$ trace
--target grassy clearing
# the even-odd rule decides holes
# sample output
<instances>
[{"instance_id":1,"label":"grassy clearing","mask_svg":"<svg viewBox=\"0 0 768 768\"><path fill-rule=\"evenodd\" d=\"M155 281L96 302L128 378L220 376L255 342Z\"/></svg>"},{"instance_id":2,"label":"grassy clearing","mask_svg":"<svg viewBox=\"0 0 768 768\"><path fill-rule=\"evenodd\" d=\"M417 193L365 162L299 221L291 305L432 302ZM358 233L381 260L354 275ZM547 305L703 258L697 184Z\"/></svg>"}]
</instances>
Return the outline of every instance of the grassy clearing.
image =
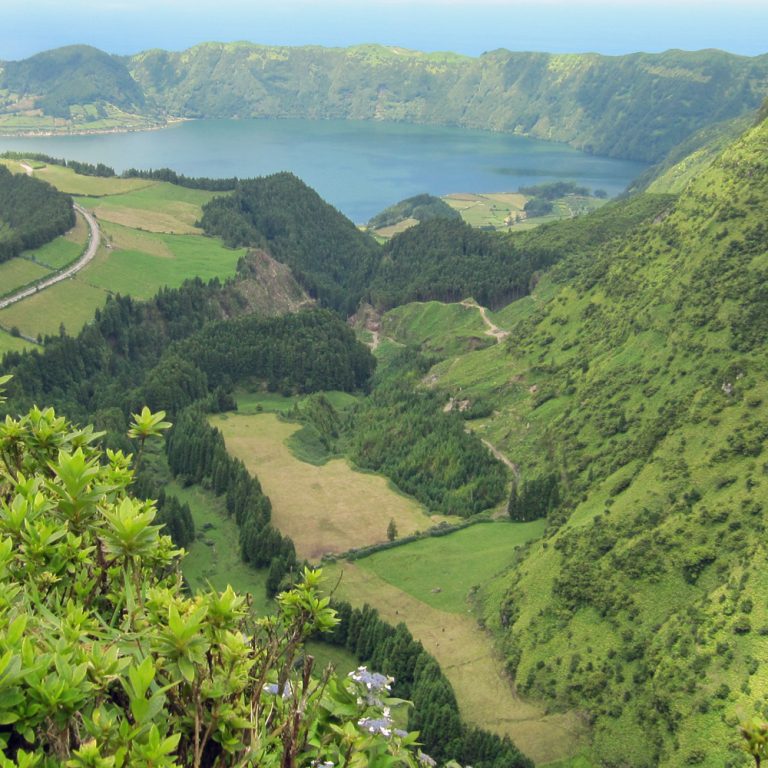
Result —
<instances>
[{"instance_id":1,"label":"grassy clearing","mask_svg":"<svg viewBox=\"0 0 768 768\"><path fill-rule=\"evenodd\" d=\"M468 615L437 610L385 581L358 563L353 564L344 562L325 568L331 584L341 578L336 595L358 606L368 603L376 607L384 619L394 624L404 621L411 632L438 661L454 688L463 717L469 722L508 736L538 764L561 760L577 752L583 729L574 713L547 715L543 708L518 696L503 673L500 661L496 658L492 639L479 629L474 619Z\"/></svg>"},{"instance_id":2,"label":"grassy clearing","mask_svg":"<svg viewBox=\"0 0 768 768\"><path fill-rule=\"evenodd\" d=\"M239 413L243 415L255 414L263 412L286 413L305 400L304 396L293 396L287 397L276 393L260 390L254 391L237 390L235 394ZM349 393L340 391L328 391L322 393L337 410L343 410L354 404L360 398Z\"/></svg>"},{"instance_id":3,"label":"grassy clearing","mask_svg":"<svg viewBox=\"0 0 768 768\"><path fill-rule=\"evenodd\" d=\"M1 329L0 330L0 358L7 352L20 352L29 349L34 348L35 345L22 339L13 336L9 333Z\"/></svg>"},{"instance_id":4,"label":"grassy clearing","mask_svg":"<svg viewBox=\"0 0 768 768\"><path fill-rule=\"evenodd\" d=\"M62 323L69 333L77 333L93 316L95 309L103 305L106 299L106 292L88 285L76 277L59 283L43 291L0 311L0 324L8 328L16 326L25 334L33 337L57 334Z\"/></svg>"},{"instance_id":5,"label":"grassy clearing","mask_svg":"<svg viewBox=\"0 0 768 768\"><path fill-rule=\"evenodd\" d=\"M315 670L320 671L326 669L329 665L333 667L336 673L341 676L345 676L350 672L359 666L358 662L355 656L344 649L340 648L316 640L312 640L305 643L306 652L315 658Z\"/></svg>"},{"instance_id":6,"label":"grassy clearing","mask_svg":"<svg viewBox=\"0 0 768 768\"><path fill-rule=\"evenodd\" d=\"M99 197L103 196L124 194L148 186L159 184L160 183L143 179L124 179L116 177L106 178L76 174L73 170L57 165L46 165L45 167L35 170L35 176L41 178L60 190L69 194Z\"/></svg>"},{"instance_id":7,"label":"grassy clearing","mask_svg":"<svg viewBox=\"0 0 768 768\"><path fill-rule=\"evenodd\" d=\"M319 467L300 461L284 443L301 426L281 421L273 412L253 415L222 415L211 418L211 423L222 431L230 454L243 460L248 469L258 477L273 506L272 522L294 540L299 558L317 560L325 553L338 553L386 540L387 524L393 518L402 536L423 529L444 518L427 516L415 501L396 492L384 477L356 471L343 459L333 459Z\"/></svg>"},{"instance_id":8,"label":"grassy clearing","mask_svg":"<svg viewBox=\"0 0 768 768\"><path fill-rule=\"evenodd\" d=\"M388 226L373 230L373 235L382 241L388 240L394 236L403 232L411 227L415 226L420 222L416 219L412 218L407 218L393 225Z\"/></svg>"},{"instance_id":9,"label":"grassy clearing","mask_svg":"<svg viewBox=\"0 0 768 768\"><path fill-rule=\"evenodd\" d=\"M467 598L470 591L508 567L515 549L542 534L546 524L543 519L529 523L494 522L477 524L445 536L432 537L380 552L357 561L359 566L374 573L382 579L435 609L457 613L466 612Z\"/></svg>"},{"instance_id":10,"label":"grassy clearing","mask_svg":"<svg viewBox=\"0 0 768 768\"><path fill-rule=\"evenodd\" d=\"M81 204L91 208L99 219L138 229L156 232L182 234L200 234L201 230L194 226L202 214L202 205L210 200L216 193L176 186L165 182L148 182L144 181L144 185L139 188L97 199L85 198L80 200Z\"/></svg>"},{"instance_id":11,"label":"grassy clearing","mask_svg":"<svg viewBox=\"0 0 768 768\"><path fill-rule=\"evenodd\" d=\"M107 224L103 229L114 247L110 249L102 249L97 257L81 274L83 280L96 287L140 298L149 298L163 286L176 287L189 277L198 276L205 281L215 277L224 279L233 275L239 258L245 254L245 249L227 249L218 240L192 235L153 234L138 232L113 224ZM121 244L131 245L135 248L122 248Z\"/></svg>"},{"instance_id":12,"label":"grassy clearing","mask_svg":"<svg viewBox=\"0 0 768 768\"><path fill-rule=\"evenodd\" d=\"M50 274L50 270L27 259L17 257L4 262L0 264L0 295L4 295L10 293L19 288L42 278Z\"/></svg>"},{"instance_id":13,"label":"grassy clearing","mask_svg":"<svg viewBox=\"0 0 768 768\"><path fill-rule=\"evenodd\" d=\"M182 562L182 572L193 590L209 586L222 591L230 584L238 593L250 593L253 598L253 607L260 615L271 611L271 603L267 600L265 591L266 569L254 570L242 562L238 545L239 533L236 523L226 514L223 497L219 497L197 486L185 488L175 482L168 484L166 491L189 504L196 530L196 540L190 547L187 555Z\"/></svg>"}]
</instances>

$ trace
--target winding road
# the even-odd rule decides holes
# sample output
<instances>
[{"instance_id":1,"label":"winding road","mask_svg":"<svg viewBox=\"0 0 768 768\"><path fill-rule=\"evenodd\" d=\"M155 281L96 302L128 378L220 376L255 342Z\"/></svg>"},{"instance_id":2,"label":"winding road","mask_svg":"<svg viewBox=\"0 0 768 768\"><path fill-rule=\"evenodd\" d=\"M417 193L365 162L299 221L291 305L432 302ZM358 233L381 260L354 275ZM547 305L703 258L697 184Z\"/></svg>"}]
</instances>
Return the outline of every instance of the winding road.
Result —
<instances>
[{"instance_id":1,"label":"winding road","mask_svg":"<svg viewBox=\"0 0 768 768\"><path fill-rule=\"evenodd\" d=\"M94 216L87 210L74 202L74 209L85 218L89 228L89 240L86 250L78 260L62 271L43 279L0 300L0 310L73 276L87 265L95 257L101 242L100 229Z\"/></svg>"}]
</instances>

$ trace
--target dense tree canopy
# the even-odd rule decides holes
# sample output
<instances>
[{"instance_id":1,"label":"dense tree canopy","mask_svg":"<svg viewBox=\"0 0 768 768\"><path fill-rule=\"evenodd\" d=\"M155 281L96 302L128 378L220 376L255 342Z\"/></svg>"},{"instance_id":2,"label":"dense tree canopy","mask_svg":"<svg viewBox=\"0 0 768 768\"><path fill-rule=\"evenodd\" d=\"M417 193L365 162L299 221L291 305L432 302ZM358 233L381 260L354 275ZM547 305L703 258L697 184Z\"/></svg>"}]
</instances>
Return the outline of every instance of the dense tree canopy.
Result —
<instances>
[{"instance_id":1,"label":"dense tree canopy","mask_svg":"<svg viewBox=\"0 0 768 768\"><path fill-rule=\"evenodd\" d=\"M21 174L15 174L0 164L0 262L18 256L22 250L37 248L73 227L75 223L75 216L70 196L60 192L46 182Z\"/></svg>"}]
</instances>

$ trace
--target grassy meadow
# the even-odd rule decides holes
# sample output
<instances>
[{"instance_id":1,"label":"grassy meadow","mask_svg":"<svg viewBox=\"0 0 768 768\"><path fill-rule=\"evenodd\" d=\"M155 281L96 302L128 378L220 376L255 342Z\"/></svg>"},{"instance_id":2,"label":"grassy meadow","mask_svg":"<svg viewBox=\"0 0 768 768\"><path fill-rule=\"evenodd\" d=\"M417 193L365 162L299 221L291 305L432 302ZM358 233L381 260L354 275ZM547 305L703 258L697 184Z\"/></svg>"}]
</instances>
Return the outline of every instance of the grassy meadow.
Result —
<instances>
[{"instance_id":1,"label":"grassy meadow","mask_svg":"<svg viewBox=\"0 0 768 768\"><path fill-rule=\"evenodd\" d=\"M542 535L546 526L544 519L526 523L494 522L476 524L447 535L426 538L398 547L377 552L356 562L358 566L375 574L381 579L435 609L455 613L466 612L471 591L509 566L514 549Z\"/></svg>"},{"instance_id":2,"label":"grassy meadow","mask_svg":"<svg viewBox=\"0 0 768 768\"><path fill-rule=\"evenodd\" d=\"M163 233L186 234L201 234L201 230L194 226L202 214L202 205L214 197L215 193L182 187L165 182L140 180L143 186L97 198L81 198L78 202L92 210L100 221L107 221L134 229Z\"/></svg>"},{"instance_id":3,"label":"grassy meadow","mask_svg":"<svg viewBox=\"0 0 768 768\"><path fill-rule=\"evenodd\" d=\"M383 476L355 471L344 458L333 459L320 466L299 460L285 443L302 426L298 424L281 421L275 413L258 413L253 415L223 414L211 418L211 423L223 433L229 453L243 460L248 469L258 477L273 506L272 522L294 540L298 557L319 560L324 554L345 552L350 549L385 541L389 520L394 520L401 535L407 535L427 528L445 518L438 516L428 516L416 501L397 492Z\"/></svg>"},{"instance_id":4,"label":"grassy meadow","mask_svg":"<svg viewBox=\"0 0 768 768\"><path fill-rule=\"evenodd\" d=\"M486 327L477 309L458 303L448 304L436 301L424 302L414 302L398 307L388 312L382 317L381 334L403 344L410 346L417 346L430 353L441 357L452 356L494 344L494 340L486 334Z\"/></svg>"}]
</instances>

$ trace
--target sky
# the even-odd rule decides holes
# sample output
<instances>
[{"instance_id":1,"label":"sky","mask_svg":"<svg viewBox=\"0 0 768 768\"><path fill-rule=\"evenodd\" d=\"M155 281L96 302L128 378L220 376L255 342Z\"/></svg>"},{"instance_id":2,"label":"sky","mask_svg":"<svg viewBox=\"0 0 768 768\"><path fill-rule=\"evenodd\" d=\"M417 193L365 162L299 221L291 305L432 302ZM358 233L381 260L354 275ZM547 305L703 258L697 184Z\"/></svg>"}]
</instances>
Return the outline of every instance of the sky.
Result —
<instances>
[{"instance_id":1,"label":"sky","mask_svg":"<svg viewBox=\"0 0 768 768\"><path fill-rule=\"evenodd\" d=\"M200 42L245 40L272 45L307 45L344 46L362 43L378 43L428 51L448 50L475 56L501 47L520 51L593 52L616 55L638 51L656 52L672 48L691 50L717 48L744 55L768 54L768 0L35 0L0 0L0 60L14 60L60 45L87 43L116 54L129 54L152 48L181 50Z\"/></svg>"}]
</instances>

